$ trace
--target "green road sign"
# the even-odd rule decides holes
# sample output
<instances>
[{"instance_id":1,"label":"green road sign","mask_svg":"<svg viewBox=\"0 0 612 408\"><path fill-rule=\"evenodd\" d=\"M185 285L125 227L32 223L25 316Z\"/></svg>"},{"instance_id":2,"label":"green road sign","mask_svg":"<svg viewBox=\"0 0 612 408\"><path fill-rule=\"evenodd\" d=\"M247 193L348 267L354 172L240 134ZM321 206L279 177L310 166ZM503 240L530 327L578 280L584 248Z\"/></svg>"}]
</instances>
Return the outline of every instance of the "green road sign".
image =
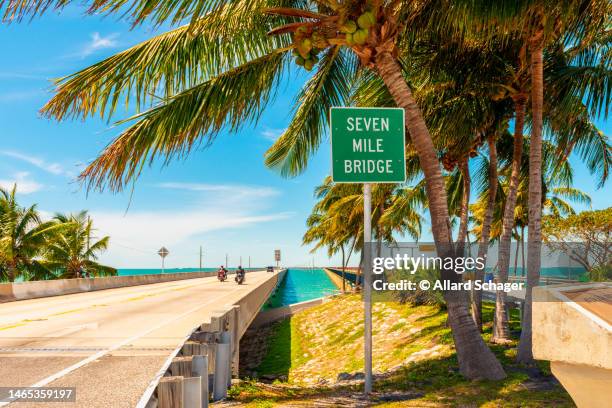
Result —
<instances>
[{"instance_id":1,"label":"green road sign","mask_svg":"<svg viewBox=\"0 0 612 408\"><path fill-rule=\"evenodd\" d=\"M330 129L332 149L332 178L334 182L347 183L383 183L404 182L406 178L405 169L405 141L404 110L400 108L371 108L331 107Z\"/></svg>"}]
</instances>

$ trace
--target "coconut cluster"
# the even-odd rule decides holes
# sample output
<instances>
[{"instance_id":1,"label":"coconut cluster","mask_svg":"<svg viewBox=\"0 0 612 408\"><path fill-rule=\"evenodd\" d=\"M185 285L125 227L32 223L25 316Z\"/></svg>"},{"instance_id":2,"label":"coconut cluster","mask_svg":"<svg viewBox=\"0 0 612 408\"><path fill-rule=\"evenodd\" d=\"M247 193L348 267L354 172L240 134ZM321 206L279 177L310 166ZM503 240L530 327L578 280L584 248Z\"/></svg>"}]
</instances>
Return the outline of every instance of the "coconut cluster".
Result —
<instances>
[{"instance_id":1,"label":"coconut cluster","mask_svg":"<svg viewBox=\"0 0 612 408\"><path fill-rule=\"evenodd\" d=\"M293 38L295 46L293 53L296 65L303 66L306 70L310 71L319 60L318 55L320 51L328 47L330 44L329 40L323 32L311 27L303 26L297 27ZM350 46L357 45L364 45L370 34L370 30L376 23L376 15L368 9L355 20L348 19L338 26L339 31L344 34L346 44Z\"/></svg>"},{"instance_id":2,"label":"coconut cluster","mask_svg":"<svg viewBox=\"0 0 612 408\"><path fill-rule=\"evenodd\" d=\"M296 31L294 37L295 48L294 48L293 53L295 57L295 61L297 65L302 66L307 70L310 71L319 60L318 53L329 45L329 43L325 36L316 31L310 32L305 26L301 26Z\"/></svg>"},{"instance_id":3,"label":"coconut cluster","mask_svg":"<svg viewBox=\"0 0 612 408\"><path fill-rule=\"evenodd\" d=\"M356 22L350 19L340 26L340 31L345 33L346 43L349 45L362 45L366 43L369 33L370 28L376 24L376 18L371 11L367 11L359 16Z\"/></svg>"}]
</instances>

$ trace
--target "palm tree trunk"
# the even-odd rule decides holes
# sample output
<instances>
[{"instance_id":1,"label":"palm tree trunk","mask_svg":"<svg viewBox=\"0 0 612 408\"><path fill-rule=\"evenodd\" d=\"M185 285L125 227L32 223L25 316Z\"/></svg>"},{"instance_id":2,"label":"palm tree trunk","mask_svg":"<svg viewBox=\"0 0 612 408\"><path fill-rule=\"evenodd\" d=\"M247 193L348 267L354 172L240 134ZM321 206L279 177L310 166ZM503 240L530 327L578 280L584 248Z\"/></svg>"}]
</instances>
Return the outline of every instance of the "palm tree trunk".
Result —
<instances>
[{"instance_id":1,"label":"palm tree trunk","mask_svg":"<svg viewBox=\"0 0 612 408\"><path fill-rule=\"evenodd\" d=\"M526 272L525 265L525 250L524 246L525 228L523 225L521 228L521 238L520 236L521 242L520 241L521 247L521 265L522 267L521 272L521 276L525 276L525 270Z\"/></svg>"},{"instance_id":2,"label":"palm tree trunk","mask_svg":"<svg viewBox=\"0 0 612 408\"><path fill-rule=\"evenodd\" d=\"M420 164L425 177L433 237L440 256L448 254L452 241L445 186L440 166L434 145L419 108L408 85L403 77L401 67L389 51L383 51L378 54L375 62L378 73L384 82L397 105L405 110L407 130L419 157ZM467 293L459 291L444 293L447 305L448 319L452 330L461 374L471 379L480 378L497 380L505 377L505 372L493 353L484 342L469 312ZM458 281L462 278L453 271L442 271L443 279Z\"/></svg>"},{"instance_id":3,"label":"palm tree trunk","mask_svg":"<svg viewBox=\"0 0 612 408\"><path fill-rule=\"evenodd\" d=\"M468 230L470 190L471 186L471 182L468 161L467 157L460 162L460 170L462 177L463 192L461 204L459 229L457 239L458 248L457 251L460 256L464 256L465 242Z\"/></svg>"},{"instance_id":4,"label":"palm tree trunk","mask_svg":"<svg viewBox=\"0 0 612 408\"><path fill-rule=\"evenodd\" d=\"M347 267L354 250L356 242L356 238L355 240L354 238L352 243L346 259L345 265L343 266Z\"/></svg>"},{"instance_id":5,"label":"palm tree trunk","mask_svg":"<svg viewBox=\"0 0 612 408\"><path fill-rule=\"evenodd\" d=\"M487 205L481 231L481 238L478 250L478 257L484 259L488 251L490 236L490 231L494 213L496 196L498 185L497 162L497 153L495 139L495 134L489 136L487 140L489 151L489 191ZM472 294L473 303L472 304L472 315L480 332L482 329L482 290L474 290ZM483 281L485 272L484 269L476 269L475 280Z\"/></svg>"},{"instance_id":6,"label":"palm tree trunk","mask_svg":"<svg viewBox=\"0 0 612 408\"><path fill-rule=\"evenodd\" d=\"M345 252L344 245L341 245L342 259L342 292L345 293Z\"/></svg>"},{"instance_id":7,"label":"palm tree trunk","mask_svg":"<svg viewBox=\"0 0 612 408\"><path fill-rule=\"evenodd\" d=\"M513 274L515 277L517 276L518 260L519 259L520 237L519 233L518 228L515 227L515 230L514 230L516 238L515 258L514 261L514 269Z\"/></svg>"},{"instance_id":8,"label":"palm tree trunk","mask_svg":"<svg viewBox=\"0 0 612 408\"><path fill-rule=\"evenodd\" d=\"M514 222L514 212L516 204L523 146L523 133L525 114L525 110L527 98L525 94L521 93L514 97L515 109L515 126L513 155L510 180L504 210L502 221L502 231L499 244L498 261L499 271L497 281L502 283L507 282L509 269L512 231ZM497 291L496 296L496 306L495 310L493 332L491 341L495 343L504 343L510 340L508 317L506 313L506 293L503 291Z\"/></svg>"},{"instance_id":9,"label":"palm tree trunk","mask_svg":"<svg viewBox=\"0 0 612 408\"><path fill-rule=\"evenodd\" d=\"M544 81L543 74L543 30L541 27L530 40L531 55L532 105L532 127L529 158L528 231L527 283L520 341L517 354L517 362L530 365L534 363L532 349L532 290L539 282L541 259L541 232L542 194L542 126Z\"/></svg>"},{"instance_id":10,"label":"palm tree trunk","mask_svg":"<svg viewBox=\"0 0 612 408\"><path fill-rule=\"evenodd\" d=\"M7 273L8 281L10 282L14 282L17 274L17 270L15 262L11 261L9 261L7 267Z\"/></svg>"}]
</instances>

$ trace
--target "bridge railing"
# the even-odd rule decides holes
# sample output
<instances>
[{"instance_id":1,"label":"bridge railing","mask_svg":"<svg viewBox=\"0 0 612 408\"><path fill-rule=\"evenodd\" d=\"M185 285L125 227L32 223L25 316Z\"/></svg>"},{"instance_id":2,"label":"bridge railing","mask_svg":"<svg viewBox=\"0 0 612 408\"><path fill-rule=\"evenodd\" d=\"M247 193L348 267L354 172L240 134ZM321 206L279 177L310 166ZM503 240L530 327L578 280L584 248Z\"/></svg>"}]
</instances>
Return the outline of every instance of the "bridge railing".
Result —
<instances>
[{"instance_id":1,"label":"bridge railing","mask_svg":"<svg viewBox=\"0 0 612 408\"><path fill-rule=\"evenodd\" d=\"M208 407L209 399L216 401L226 397L228 389L231 385L232 375L238 375L239 363L239 346L240 340L269 297L277 289L287 270L281 270L275 277L264 282L254 291L250 292L233 305L225 306L213 312L209 320L194 330L181 347L176 349L142 396L137 408L203 408Z\"/></svg>"}]
</instances>

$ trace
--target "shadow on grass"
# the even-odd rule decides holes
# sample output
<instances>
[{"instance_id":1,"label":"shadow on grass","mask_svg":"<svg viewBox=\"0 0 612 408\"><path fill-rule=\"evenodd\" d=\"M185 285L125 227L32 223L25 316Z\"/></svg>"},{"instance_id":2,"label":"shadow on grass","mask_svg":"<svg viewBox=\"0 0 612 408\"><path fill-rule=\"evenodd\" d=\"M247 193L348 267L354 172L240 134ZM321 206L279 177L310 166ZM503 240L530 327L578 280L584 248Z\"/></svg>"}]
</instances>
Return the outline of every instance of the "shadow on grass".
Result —
<instances>
[{"instance_id":1,"label":"shadow on grass","mask_svg":"<svg viewBox=\"0 0 612 408\"><path fill-rule=\"evenodd\" d=\"M546 389L534 389L524 385L531 380L528 372L513 364L501 355L497 354L504 363L509 376L504 381L469 381L459 374L456 354L448 357L424 360L407 365L393 372L388 372L375 378L373 394L367 402L367 406L374 406L387 403L390 397L395 401L405 400L407 406L436 406L445 407L465 406L474 407L490 403L494 406L513 407L574 407L572 400L562 387L552 381ZM232 398L243 403L264 402L272 404L309 406L313 407L334 406L365 406L360 394L363 389L363 383L345 385L341 383L329 386L309 387L300 387L283 384L268 385L252 383L247 381L234 388Z\"/></svg>"},{"instance_id":2,"label":"shadow on grass","mask_svg":"<svg viewBox=\"0 0 612 408\"><path fill-rule=\"evenodd\" d=\"M256 370L259 376L273 376L277 377L284 376L288 376L291 365L292 336L291 329L291 318L287 318L279 322L274 325L269 340L267 352L263 360Z\"/></svg>"}]
</instances>

